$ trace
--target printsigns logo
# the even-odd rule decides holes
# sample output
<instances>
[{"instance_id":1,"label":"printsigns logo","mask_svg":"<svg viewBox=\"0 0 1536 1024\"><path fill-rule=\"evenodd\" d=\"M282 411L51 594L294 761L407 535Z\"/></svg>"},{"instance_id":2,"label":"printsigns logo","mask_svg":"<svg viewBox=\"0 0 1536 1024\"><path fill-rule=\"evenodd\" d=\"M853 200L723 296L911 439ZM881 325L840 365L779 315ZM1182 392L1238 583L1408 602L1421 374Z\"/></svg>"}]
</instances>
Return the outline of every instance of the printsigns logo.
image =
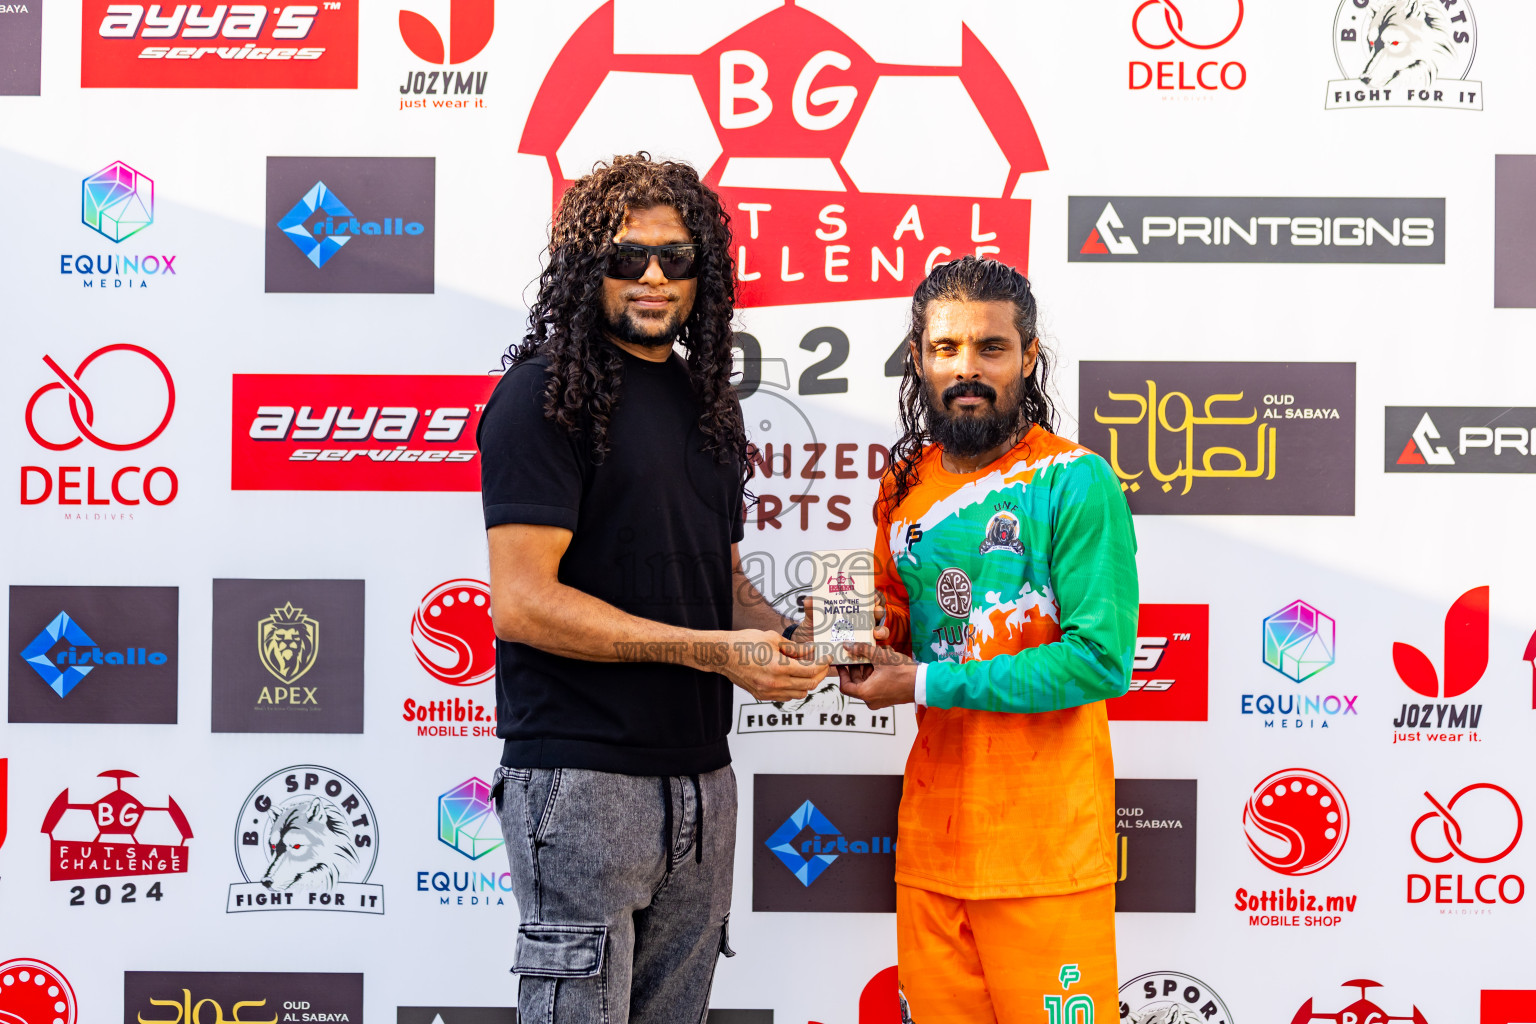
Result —
<instances>
[{"instance_id":1,"label":"printsigns logo","mask_svg":"<svg viewBox=\"0 0 1536 1024\"><path fill-rule=\"evenodd\" d=\"M440 682L457 686L474 686L490 680L494 676L496 643L491 616L489 584L473 579L454 579L438 585L423 597L412 619L411 636L418 664Z\"/></svg>"},{"instance_id":2,"label":"printsigns logo","mask_svg":"<svg viewBox=\"0 0 1536 1024\"><path fill-rule=\"evenodd\" d=\"M895 912L894 860L897 807L900 801L901 777L881 775L761 775L754 776L753 910L758 911Z\"/></svg>"},{"instance_id":3,"label":"printsigns logo","mask_svg":"<svg viewBox=\"0 0 1536 1024\"><path fill-rule=\"evenodd\" d=\"M44 817L41 831L50 837L50 880L57 881L178 874L188 871L187 840L194 837L189 822L174 798L167 797L165 806L148 806L123 788L123 780L137 778L135 773L123 770L102 771L98 777L114 780L115 788L87 803L71 803L69 788L58 794ZM158 882L144 896L148 899L162 899ZM83 905L84 889L74 886L77 899L71 905ZM123 902L134 902L131 884L125 887Z\"/></svg>"},{"instance_id":4,"label":"printsigns logo","mask_svg":"<svg viewBox=\"0 0 1536 1024\"><path fill-rule=\"evenodd\" d=\"M1483 110L1482 82L1467 79L1477 49L1477 25L1470 0L1341 0L1333 24L1334 53L1342 78L1328 82L1325 109L1433 107L1442 109Z\"/></svg>"},{"instance_id":5,"label":"printsigns logo","mask_svg":"<svg viewBox=\"0 0 1536 1024\"><path fill-rule=\"evenodd\" d=\"M1304 601L1298 600L1263 620L1263 659L1266 665L1297 683L1303 682L1335 663L1335 623L1333 619Z\"/></svg>"},{"instance_id":6,"label":"printsigns logo","mask_svg":"<svg viewBox=\"0 0 1536 1024\"><path fill-rule=\"evenodd\" d=\"M1388 198L1069 196L1067 260L1076 262L1444 264L1445 199L1441 198Z\"/></svg>"},{"instance_id":7,"label":"printsigns logo","mask_svg":"<svg viewBox=\"0 0 1536 1024\"><path fill-rule=\"evenodd\" d=\"M14 586L10 588L10 630L13 658L9 675L9 721L55 723L90 722L144 724L177 722L177 588L149 587L52 587Z\"/></svg>"},{"instance_id":8,"label":"printsigns logo","mask_svg":"<svg viewBox=\"0 0 1536 1024\"><path fill-rule=\"evenodd\" d=\"M39 96L41 91L41 34L43 0L32 0L26 3L0 4L0 95L21 96Z\"/></svg>"},{"instance_id":9,"label":"printsigns logo","mask_svg":"<svg viewBox=\"0 0 1536 1024\"><path fill-rule=\"evenodd\" d=\"M1197 780L1117 779L1115 785L1117 846L1119 860L1115 900L1117 912L1196 912Z\"/></svg>"},{"instance_id":10,"label":"printsigns logo","mask_svg":"<svg viewBox=\"0 0 1536 1024\"><path fill-rule=\"evenodd\" d=\"M1139 975L1123 983L1119 989L1121 1007L1120 1020L1126 1024L1233 1024L1233 1017L1223 1000L1209 985L1189 974L1171 971L1157 971Z\"/></svg>"},{"instance_id":11,"label":"printsigns logo","mask_svg":"<svg viewBox=\"0 0 1536 1024\"><path fill-rule=\"evenodd\" d=\"M1130 61L1129 66L1129 88L1204 92L1241 89L1247 82L1247 70L1241 62L1203 59L1209 51L1220 49L1236 37L1244 19L1244 0L1235 0L1235 12L1231 0L1184 0L1182 6L1171 0L1143 0L1131 15L1131 29L1136 41L1147 50L1164 51L1201 58L1192 62L1184 60Z\"/></svg>"},{"instance_id":12,"label":"printsigns logo","mask_svg":"<svg viewBox=\"0 0 1536 1024\"><path fill-rule=\"evenodd\" d=\"M1106 702L1109 720L1204 721L1208 718L1209 646L1208 605L1142 604L1139 610L1138 632L1129 690L1125 695Z\"/></svg>"},{"instance_id":13,"label":"printsigns logo","mask_svg":"<svg viewBox=\"0 0 1536 1024\"><path fill-rule=\"evenodd\" d=\"M84 0L81 25L81 86L87 88L244 88L355 89L357 85L358 6L355 0L328 0L324 3L275 6L256 4L128 4L97 0Z\"/></svg>"},{"instance_id":14,"label":"printsigns logo","mask_svg":"<svg viewBox=\"0 0 1536 1024\"><path fill-rule=\"evenodd\" d=\"M934 263L969 252L993 256L1023 270L1027 264L1030 209L1020 178L1047 165L1028 113L999 64L967 26L960 26L959 66L879 64L838 27L805 7L786 2L698 53L617 53L613 2L604 4L572 35L545 77L531 108L518 149L548 160L556 202L573 180L613 153L658 147L689 159L732 211L744 213L736 235L737 303L747 307L905 296ZM952 160L937 162L902 159L912 122L944 122ZM674 111L668 134L634 120L631 104L639 92Z\"/></svg>"},{"instance_id":15,"label":"printsigns logo","mask_svg":"<svg viewBox=\"0 0 1536 1024\"><path fill-rule=\"evenodd\" d=\"M1483 782L1465 786L1443 802L1427 791L1423 795L1432 808L1416 819L1409 831L1410 844L1420 860L1437 865L1456 860L1483 866L1501 861L1515 849L1523 833L1523 816L1519 803L1509 791L1495 784ZM1431 875L1411 873L1407 875L1407 903L1430 903L1452 907L1440 912L1452 914L1487 913L1483 906L1520 903L1525 893L1525 883L1519 874L1489 872L1470 877L1458 871Z\"/></svg>"},{"instance_id":16,"label":"printsigns logo","mask_svg":"<svg viewBox=\"0 0 1536 1024\"><path fill-rule=\"evenodd\" d=\"M1342 851L1349 833L1349 812L1343 794L1331 780L1319 773L1307 769L1293 768L1274 773L1258 784L1244 809L1243 821L1250 851L1265 866L1279 873L1294 876L1308 875L1327 867Z\"/></svg>"},{"instance_id":17,"label":"printsigns logo","mask_svg":"<svg viewBox=\"0 0 1536 1024\"><path fill-rule=\"evenodd\" d=\"M42 961L31 959L13 959L0 963L0 1020L16 1024L78 1024L78 1007L76 997L69 982L58 969Z\"/></svg>"},{"instance_id":18,"label":"printsigns logo","mask_svg":"<svg viewBox=\"0 0 1536 1024\"><path fill-rule=\"evenodd\" d=\"M435 159L430 157L352 158L335 157L267 157L266 292L429 293L434 291ZM344 247L348 254L333 261Z\"/></svg>"},{"instance_id":19,"label":"printsigns logo","mask_svg":"<svg viewBox=\"0 0 1536 1024\"><path fill-rule=\"evenodd\" d=\"M1350 363L1108 362L1084 361L1079 376L1082 444L1107 455L1136 514L1354 515L1355 367Z\"/></svg>"},{"instance_id":20,"label":"printsigns logo","mask_svg":"<svg viewBox=\"0 0 1536 1024\"><path fill-rule=\"evenodd\" d=\"M1392 1021L1409 1021L1413 1024L1428 1024L1418 1006L1413 1006L1411 1015L1393 1015L1367 997L1367 989L1383 987L1378 983L1363 978L1343 983L1342 988L1360 988L1360 997L1337 1012L1318 1012L1314 1007L1314 1000L1309 998L1293 1017L1292 1024L1310 1024L1315 1021L1352 1022L1378 1022L1382 1024Z\"/></svg>"},{"instance_id":21,"label":"printsigns logo","mask_svg":"<svg viewBox=\"0 0 1536 1024\"><path fill-rule=\"evenodd\" d=\"M215 580L213 586L213 732L249 732L360 733L363 729L363 632L365 601L365 582L344 580Z\"/></svg>"},{"instance_id":22,"label":"printsigns logo","mask_svg":"<svg viewBox=\"0 0 1536 1024\"><path fill-rule=\"evenodd\" d=\"M87 440L96 448L115 452L132 451L149 445L163 434L174 413L176 398L175 383L166 364L150 350L131 343L105 345L85 356L71 373L46 353L41 359L55 378L34 390L25 407L24 420L30 437L37 445L52 452L68 452ZM180 484L173 470L164 466L151 467L41 466L21 466L20 502L23 506L41 504L53 496L59 506L168 504L176 498ZM85 518L82 513L66 513L66 518Z\"/></svg>"},{"instance_id":23,"label":"printsigns logo","mask_svg":"<svg viewBox=\"0 0 1536 1024\"><path fill-rule=\"evenodd\" d=\"M232 427L232 488L236 490L413 491L479 491L479 454L473 440L480 416L497 378L468 375L235 375L233 380Z\"/></svg>"},{"instance_id":24,"label":"printsigns logo","mask_svg":"<svg viewBox=\"0 0 1536 1024\"><path fill-rule=\"evenodd\" d=\"M84 224L115 243L120 242L152 224L154 220L154 183L152 179L119 160L87 177L82 184L82 220Z\"/></svg>"},{"instance_id":25,"label":"printsigns logo","mask_svg":"<svg viewBox=\"0 0 1536 1024\"><path fill-rule=\"evenodd\" d=\"M515 1007L424 1007L402 1006L397 1008L396 1024L518 1024L518 1016ZM719 1011L710 1010L711 1022Z\"/></svg>"},{"instance_id":26,"label":"printsigns logo","mask_svg":"<svg viewBox=\"0 0 1536 1024\"><path fill-rule=\"evenodd\" d=\"M1536 473L1536 447L1531 436L1536 429L1536 408L1492 407L1385 407L1385 472L1423 473Z\"/></svg>"},{"instance_id":27,"label":"printsigns logo","mask_svg":"<svg viewBox=\"0 0 1536 1024\"><path fill-rule=\"evenodd\" d=\"M236 1024L241 1021L330 1021L359 1023L363 1020L363 974L228 972L126 971L124 975L124 1024L214 1021Z\"/></svg>"},{"instance_id":28,"label":"printsigns logo","mask_svg":"<svg viewBox=\"0 0 1536 1024\"><path fill-rule=\"evenodd\" d=\"M371 806L359 787L338 772L317 765L299 765L274 772L250 793L237 819L235 833L238 864L244 881L230 885L226 911L232 913L271 909L339 911L384 914L383 886L368 883L378 855L378 825Z\"/></svg>"},{"instance_id":29,"label":"printsigns logo","mask_svg":"<svg viewBox=\"0 0 1536 1024\"><path fill-rule=\"evenodd\" d=\"M471 860L476 860L500 848L504 843L489 784L477 777L466 780L438 798L438 839Z\"/></svg>"}]
</instances>

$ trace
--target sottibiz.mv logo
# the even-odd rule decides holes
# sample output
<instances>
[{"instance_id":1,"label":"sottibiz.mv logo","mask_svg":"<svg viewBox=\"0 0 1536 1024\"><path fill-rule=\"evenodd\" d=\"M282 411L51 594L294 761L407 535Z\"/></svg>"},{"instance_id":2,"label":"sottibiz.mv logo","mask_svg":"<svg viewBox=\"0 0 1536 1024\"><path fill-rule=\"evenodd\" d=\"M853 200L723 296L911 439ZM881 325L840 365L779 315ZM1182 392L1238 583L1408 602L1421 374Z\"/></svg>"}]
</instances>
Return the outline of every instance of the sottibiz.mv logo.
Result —
<instances>
[{"instance_id":1,"label":"sottibiz.mv logo","mask_svg":"<svg viewBox=\"0 0 1536 1024\"><path fill-rule=\"evenodd\" d=\"M371 805L360 789L346 777L330 769L314 765L299 765L275 772L256 787L244 803L235 829L238 864L245 881L230 886L226 910L231 913L269 909L342 911L384 914L383 886L368 883L378 854L378 829Z\"/></svg>"},{"instance_id":2,"label":"sottibiz.mv logo","mask_svg":"<svg viewBox=\"0 0 1536 1024\"><path fill-rule=\"evenodd\" d=\"M82 15L81 87L119 88L357 88L358 10L356 0L331 0L314 4L145 4L84 0Z\"/></svg>"},{"instance_id":3,"label":"sottibiz.mv logo","mask_svg":"<svg viewBox=\"0 0 1536 1024\"><path fill-rule=\"evenodd\" d=\"M0 1020L10 1024L76 1024L78 1009L76 997L69 982L58 969L47 963L32 959L14 959L0 962Z\"/></svg>"},{"instance_id":4,"label":"sottibiz.mv logo","mask_svg":"<svg viewBox=\"0 0 1536 1024\"><path fill-rule=\"evenodd\" d=\"M412 619L410 634L417 661L426 672L440 683L455 687L470 687L485 683L494 676L496 643L491 615L489 584L473 579L453 579L436 586L422 598ZM438 697L439 691L426 700L404 699L401 719L414 724L417 737L483 738L495 735L495 704L485 695L478 701L469 696Z\"/></svg>"},{"instance_id":5,"label":"sottibiz.mv logo","mask_svg":"<svg viewBox=\"0 0 1536 1024\"><path fill-rule=\"evenodd\" d=\"M407 375L238 375L233 380L232 489L238 490L475 491L479 489L479 456L474 439L479 417L497 379L487 376Z\"/></svg>"},{"instance_id":6,"label":"sottibiz.mv logo","mask_svg":"<svg viewBox=\"0 0 1536 1024\"><path fill-rule=\"evenodd\" d=\"M518 150L548 159L556 199L597 160L642 148L687 157L718 192L734 221L737 305L758 306L906 296L934 264L971 252L1026 268L1031 205L1022 197L1022 174L1046 169L1046 160L1028 113L1002 68L966 25L959 26L959 64L901 65L879 63L836 25L788 1L697 54L618 53L613 4L603 5L571 36L544 79L527 119ZM911 158L911 124L943 123L947 154L941 161ZM632 117L636 95L670 110L664 131Z\"/></svg>"},{"instance_id":7,"label":"sottibiz.mv logo","mask_svg":"<svg viewBox=\"0 0 1536 1024\"><path fill-rule=\"evenodd\" d=\"M1341 854L1349 835L1350 813L1342 791L1329 777L1305 768L1288 768L1269 775L1256 786L1245 807L1242 818L1248 846L1255 859L1274 872L1299 878L1325 869ZM1260 927L1335 927L1356 909L1357 895L1323 895L1290 885L1282 889L1236 890L1235 909L1249 913L1247 924Z\"/></svg>"}]
</instances>

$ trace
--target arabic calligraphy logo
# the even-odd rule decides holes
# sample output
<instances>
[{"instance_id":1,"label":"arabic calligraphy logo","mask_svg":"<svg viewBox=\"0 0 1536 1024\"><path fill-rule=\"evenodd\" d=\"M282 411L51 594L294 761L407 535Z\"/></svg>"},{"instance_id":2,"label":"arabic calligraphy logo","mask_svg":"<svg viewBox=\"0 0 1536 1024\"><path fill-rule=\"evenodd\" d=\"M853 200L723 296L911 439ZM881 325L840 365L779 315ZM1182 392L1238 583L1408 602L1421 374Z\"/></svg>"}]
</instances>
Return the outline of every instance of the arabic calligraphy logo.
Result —
<instances>
[{"instance_id":1,"label":"arabic calligraphy logo","mask_svg":"<svg viewBox=\"0 0 1536 1024\"><path fill-rule=\"evenodd\" d=\"M207 1024L202 1014L204 1006L210 1004L214 1007L215 1018L213 1024L278 1024L280 1017L274 1008L274 1017L269 1020L260 1020L242 1017L243 1007L265 1008L267 999L234 1001L232 1015L226 1017L222 1006L216 999L208 998L193 1001L190 989L183 988L181 999L159 999L151 997L147 1001L153 1006L174 1007L177 1014L171 1018L145 1018L141 1012L137 1017L139 1024Z\"/></svg>"},{"instance_id":2,"label":"arabic calligraphy logo","mask_svg":"<svg viewBox=\"0 0 1536 1024\"><path fill-rule=\"evenodd\" d=\"M319 622L288 602L258 621L258 653L261 663L271 675L286 683L292 683L305 675L317 662L319 651Z\"/></svg>"},{"instance_id":3,"label":"arabic calligraphy logo","mask_svg":"<svg viewBox=\"0 0 1536 1024\"><path fill-rule=\"evenodd\" d=\"M13 959L0 963L0 1020L8 1024L77 1024L77 998L68 981L58 969L44 962L32 959Z\"/></svg>"},{"instance_id":4,"label":"arabic calligraphy logo","mask_svg":"<svg viewBox=\"0 0 1536 1024\"><path fill-rule=\"evenodd\" d=\"M1241 478L1274 480L1276 468L1276 428L1261 423L1257 428L1256 465L1250 471L1246 454L1232 447L1210 446L1203 452L1199 469L1195 466L1194 428L1198 426L1229 425L1234 426L1250 425L1260 420L1257 406L1246 416L1219 416L1213 410L1213 404L1243 402L1244 392L1211 394L1203 403L1204 416L1196 416L1193 402L1182 392L1170 391L1159 400L1156 381L1148 379L1146 395L1108 391L1110 401L1134 403L1139 410L1135 416L1105 416L1096 405L1093 416L1096 423L1110 424L1110 462L1121 482L1122 490L1139 491L1141 477L1148 472L1160 483L1162 491L1171 492L1174 482L1183 477L1182 495L1189 494L1195 478ZM1134 426L1147 424L1146 470L1130 474L1120 467L1119 426ZM1184 434L1184 456L1172 472L1164 472L1158 464L1157 435L1159 427L1166 432ZM1176 401L1181 404L1182 420L1177 426L1169 421L1169 405ZM1236 462L1229 468L1218 468L1212 463L1230 458Z\"/></svg>"},{"instance_id":5,"label":"arabic calligraphy logo","mask_svg":"<svg viewBox=\"0 0 1536 1024\"><path fill-rule=\"evenodd\" d=\"M154 219L154 181L123 162L117 161L84 179L82 183L82 223L114 242L120 242L152 224Z\"/></svg>"},{"instance_id":6,"label":"arabic calligraphy logo","mask_svg":"<svg viewBox=\"0 0 1536 1024\"><path fill-rule=\"evenodd\" d=\"M1454 698L1472 689L1481 679L1487 667L1489 654L1490 589L1484 586L1469 590L1458 597L1446 614L1444 625L1444 646L1445 672L1443 689L1433 663L1416 647L1399 641L1393 644L1393 662L1400 679L1416 693L1429 698Z\"/></svg>"},{"instance_id":7,"label":"arabic calligraphy logo","mask_svg":"<svg viewBox=\"0 0 1536 1024\"><path fill-rule=\"evenodd\" d=\"M26 406L25 421L29 433L36 443L51 450L62 451L72 449L85 439L102 448L117 451L124 451L140 448L155 440L169 423L175 408L175 389L172 377L163 361L148 349L132 344L120 343L105 346L89 354L77 367L73 374L66 372L50 355L43 355L43 361L60 380L43 385L33 393ZM150 361L163 377L166 388L166 409L158 424L142 439L122 442L108 440L93 433L96 411L82 379L87 369L101 356L120 351L132 352ZM67 390L69 411L79 435L66 442L55 442L45 439L34 424L34 411L40 399L56 390Z\"/></svg>"},{"instance_id":8,"label":"arabic calligraphy logo","mask_svg":"<svg viewBox=\"0 0 1536 1024\"><path fill-rule=\"evenodd\" d=\"M427 672L443 683L460 686L478 685L494 676L496 646L491 614L489 585L479 580L455 578L434 588L421 601L412 619L411 636L418 661Z\"/></svg>"},{"instance_id":9,"label":"arabic calligraphy logo","mask_svg":"<svg viewBox=\"0 0 1536 1024\"><path fill-rule=\"evenodd\" d=\"M948 615L955 618L969 618L972 604L972 587L971 582L963 570L957 567L947 567L939 575L936 582L936 595L940 608Z\"/></svg>"},{"instance_id":10,"label":"arabic calligraphy logo","mask_svg":"<svg viewBox=\"0 0 1536 1024\"><path fill-rule=\"evenodd\" d=\"M1226 36L1213 43L1197 43L1184 36L1184 15L1173 0L1145 0L1134 12L1132 18L1132 31L1139 43L1150 49L1160 50L1167 48L1178 42L1192 49L1201 50L1216 49L1233 39L1241 27L1244 16L1244 0L1237 0L1237 11L1236 22ZM1156 43L1150 41L1141 31L1142 16L1150 8L1160 8L1169 38L1166 42Z\"/></svg>"},{"instance_id":11,"label":"arabic calligraphy logo","mask_svg":"<svg viewBox=\"0 0 1536 1024\"><path fill-rule=\"evenodd\" d=\"M1260 782L1247 802L1242 819L1250 851L1264 865L1279 873L1294 876L1311 874L1327 866L1339 855L1348 837L1349 813L1342 792L1331 780L1319 773L1307 769L1293 768L1276 772Z\"/></svg>"},{"instance_id":12,"label":"arabic calligraphy logo","mask_svg":"<svg viewBox=\"0 0 1536 1024\"><path fill-rule=\"evenodd\" d=\"M1463 787L1443 805L1428 791L1424 794L1434 808L1416 820L1410 832L1410 840L1416 855L1429 863L1445 863L1454 855L1474 863L1485 864L1500 860L1511 852L1518 843L1523 831L1523 817L1518 803L1508 791L1492 783L1478 783ZM1500 851L1489 856L1482 856L1463 848L1468 839L1466 832L1481 831L1485 840L1491 828L1485 818L1493 818L1493 813L1478 814L1478 828L1463 829L1463 821L1471 821L1466 815L1460 820L1453 812L1459 800L1478 791L1489 791L1503 798L1512 814L1513 832L1507 844ZM1444 855L1433 856L1425 852L1419 841L1421 826L1438 818L1446 848ZM1499 839L1485 845L1484 850L1497 847ZM1487 812L1491 809L1484 803L1478 810ZM1508 813L1499 813L1498 817L1508 819ZM1474 807L1480 803L1474 799Z\"/></svg>"}]
</instances>

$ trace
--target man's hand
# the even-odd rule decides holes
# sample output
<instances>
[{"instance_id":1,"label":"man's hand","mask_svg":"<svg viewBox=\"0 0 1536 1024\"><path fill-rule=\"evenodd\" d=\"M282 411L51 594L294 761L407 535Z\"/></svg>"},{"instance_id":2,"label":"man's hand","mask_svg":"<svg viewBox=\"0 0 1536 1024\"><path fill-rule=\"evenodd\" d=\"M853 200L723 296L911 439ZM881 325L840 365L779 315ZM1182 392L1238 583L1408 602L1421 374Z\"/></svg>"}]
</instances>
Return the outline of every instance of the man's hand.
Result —
<instances>
[{"instance_id":1,"label":"man's hand","mask_svg":"<svg viewBox=\"0 0 1536 1024\"><path fill-rule=\"evenodd\" d=\"M828 664L810 661L811 649L787 639L778 633L762 630L739 630L727 633L726 650L722 665L712 666L759 701L778 702L802 699L826 677Z\"/></svg>"},{"instance_id":2,"label":"man's hand","mask_svg":"<svg viewBox=\"0 0 1536 1024\"><path fill-rule=\"evenodd\" d=\"M897 704L914 702L915 697L916 663L898 652L888 648L862 644L844 644L845 649L850 656L867 660L873 664L837 666L841 691L846 695L864 701L871 710L880 710Z\"/></svg>"}]
</instances>

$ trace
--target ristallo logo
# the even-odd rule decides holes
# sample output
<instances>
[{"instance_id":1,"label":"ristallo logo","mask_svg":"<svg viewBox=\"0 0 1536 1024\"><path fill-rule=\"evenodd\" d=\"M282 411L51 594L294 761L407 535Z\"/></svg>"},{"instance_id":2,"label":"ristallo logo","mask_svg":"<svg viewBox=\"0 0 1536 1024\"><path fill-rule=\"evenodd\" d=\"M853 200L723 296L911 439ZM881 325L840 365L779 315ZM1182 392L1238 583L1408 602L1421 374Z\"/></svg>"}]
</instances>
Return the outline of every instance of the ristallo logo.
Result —
<instances>
[{"instance_id":1,"label":"ristallo logo","mask_svg":"<svg viewBox=\"0 0 1536 1024\"><path fill-rule=\"evenodd\" d=\"M71 802L69 788L59 793L45 815L41 831L50 837L50 881L92 881L110 878L142 879L156 876L182 874L188 870L188 840L194 837L188 819L175 800L167 795L163 804L151 805L124 788L124 780L139 778L135 773L123 770L101 772L99 777L112 780L113 788L85 802ZM111 885L98 884L90 894L83 885L69 886L69 906L104 905L111 903L146 905L160 902L166 893L157 879L140 892L141 881L124 882L115 890Z\"/></svg>"},{"instance_id":2,"label":"ristallo logo","mask_svg":"<svg viewBox=\"0 0 1536 1024\"><path fill-rule=\"evenodd\" d=\"M1394 473L1536 473L1536 407L1390 407L1385 409L1385 472Z\"/></svg>"},{"instance_id":3,"label":"ristallo logo","mask_svg":"<svg viewBox=\"0 0 1536 1024\"><path fill-rule=\"evenodd\" d=\"M414 11L401 9L398 20L401 39L412 54L425 63L439 66L464 64L480 55L493 36L495 0L452 0L449 7L446 37L430 19ZM483 96L489 72L470 70L455 71L444 68L431 71L418 70L408 71L398 91L401 97L418 95L420 99L400 99L400 109L450 109L485 108Z\"/></svg>"},{"instance_id":4,"label":"ristallo logo","mask_svg":"<svg viewBox=\"0 0 1536 1024\"><path fill-rule=\"evenodd\" d=\"M1110 720L1206 721L1208 716L1209 660L1209 605L1142 604L1139 610L1138 633L1128 693L1106 703Z\"/></svg>"},{"instance_id":5,"label":"ristallo logo","mask_svg":"<svg viewBox=\"0 0 1536 1024\"><path fill-rule=\"evenodd\" d=\"M49 964L35 959L14 959L0 962L0 1020L16 1024L78 1024L78 1007L76 996L70 984L61 971Z\"/></svg>"},{"instance_id":6,"label":"ristallo logo","mask_svg":"<svg viewBox=\"0 0 1536 1024\"><path fill-rule=\"evenodd\" d=\"M896 819L902 784L901 775L761 775L754 776L753 911L894 912Z\"/></svg>"},{"instance_id":7,"label":"ristallo logo","mask_svg":"<svg viewBox=\"0 0 1536 1024\"><path fill-rule=\"evenodd\" d=\"M658 149L689 159L718 193L735 222L736 304L747 307L907 296L934 264L968 253L994 257L1024 270L1027 263L1031 211L1022 177L1047 166L1031 119L1006 73L968 26L960 25L959 65L904 65L879 63L835 25L807 8L787 1L698 53L616 52L614 3L608 2L575 31L546 75L529 112L518 150L547 158L557 201L572 181L617 152ZM944 123L949 160L928 161L908 159L912 123ZM673 111L664 133L632 116L636 94Z\"/></svg>"},{"instance_id":8,"label":"ristallo logo","mask_svg":"<svg viewBox=\"0 0 1536 1024\"><path fill-rule=\"evenodd\" d=\"M267 157L267 219L264 291L314 293L430 293L434 291L435 159L430 157Z\"/></svg>"},{"instance_id":9,"label":"ristallo logo","mask_svg":"<svg viewBox=\"0 0 1536 1024\"><path fill-rule=\"evenodd\" d=\"M1129 89L1202 93L1240 90L1247 82L1247 69L1239 60L1210 59L1209 52L1223 48L1237 36L1244 20L1244 0L1219 0L1183 0L1180 5L1171 0L1143 0L1131 15L1131 30L1136 42L1149 51L1166 51L1169 57L1176 55L1181 59L1135 60L1129 61Z\"/></svg>"},{"instance_id":10,"label":"ristallo logo","mask_svg":"<svg viewBox=\"0 0 1536 1024\"><path fill-rule=\"evenodd\" d=\"M80 86L87 88L217 88L356 89L358 60L358 0L325 0L321 3L276 5L254 4L146 4L83 0Z\"/></svg>"},{"instance_id":11,"label":"ristallo logo","mask_svg":"<svg viewBox=\"0 0 1536 1024\"><path fill-rule=\"evenodd\" d=\"M46 353L41 360L54 377L31 393L23 414L29 436L38 446L52 452L72 451L84 443L109 452L132 452L156 441L169 425L176 406L176 386L167 365L151 350L132 343L108 344L86 355L71 372ZM108 506L113 513L65 511L67 520L133 519L133 513L118 511L118 506L164 506L175 500L180 486L175 471L165 466L83 464L68 466L26 465L20 471L20 504L33 506L51 501L60 506Z\"/></svg>"},{"instance_id":12,"label":"ristallo logo","mask_svg":"<svg viewBox=\"0 0 1536 1024\"><path fill-rule=\"evenodd\" d=\"M1415 820L1409 831L1410 846L1421 861L1438 865L1456 860L1460 864L1490 865L1502 861L1514 851L1523 833L1523 815L1517 799L1506 789L1493 783L1481 782L1465 786L1443 801L1427 790L1423 795L1431 808ZM1441 915L1484 915L1490 906L1520 903L1526 891L1523 876L1509 871L1472 869L1472 875L1458 871L1433 874L1411 873L1407 874L1407 903L1435 905Z\"/></svg>"},{"instance_id":13,"label":"ristallo logo","mask_svg":"<svg viewBox=\"0 0 1536 1024\"><path fill-rule=\"evenodd\" d=\"M1444 671L1442 677L1429 657L1413 644L1394 642L1392 650L1393 665L1402 682L1426 701L1403 704L1394 723L1394 744L1408 742L1480 742L1477 732L1483 711L1483 704L1451 704L1445 702L1468 693L1483 677L1489 661L1490 587L1482 586L1466 591L1453 602L1444 619Z\"/></svg>"},{"instance_id":14,"label":"ristallo logo","mask_svg":"<svg viewBox=\"0 0 1536 1024\"><path fill-rule=\"evenodd\" d=\"M479 491L479 455L474 439L479 417L496 383L495 377L461 375L304 375L238 374L233 377L232 486L234 490L421 491Z\"/></svg>"},{"instance_id":15,"label":"ristallo logo","mask_svg":"<svg viewBox=\"0 0 1536 1024\"><path fill-rule=\"evenodd\" d=\"M1334 53L1342 78L1327 83L1325 109L1404 107L1483 110L1483 83L1467 79L1477 50L1478 28L1470 0L1340 0L1333 24Z\"/></svg>"}]
</instances>

